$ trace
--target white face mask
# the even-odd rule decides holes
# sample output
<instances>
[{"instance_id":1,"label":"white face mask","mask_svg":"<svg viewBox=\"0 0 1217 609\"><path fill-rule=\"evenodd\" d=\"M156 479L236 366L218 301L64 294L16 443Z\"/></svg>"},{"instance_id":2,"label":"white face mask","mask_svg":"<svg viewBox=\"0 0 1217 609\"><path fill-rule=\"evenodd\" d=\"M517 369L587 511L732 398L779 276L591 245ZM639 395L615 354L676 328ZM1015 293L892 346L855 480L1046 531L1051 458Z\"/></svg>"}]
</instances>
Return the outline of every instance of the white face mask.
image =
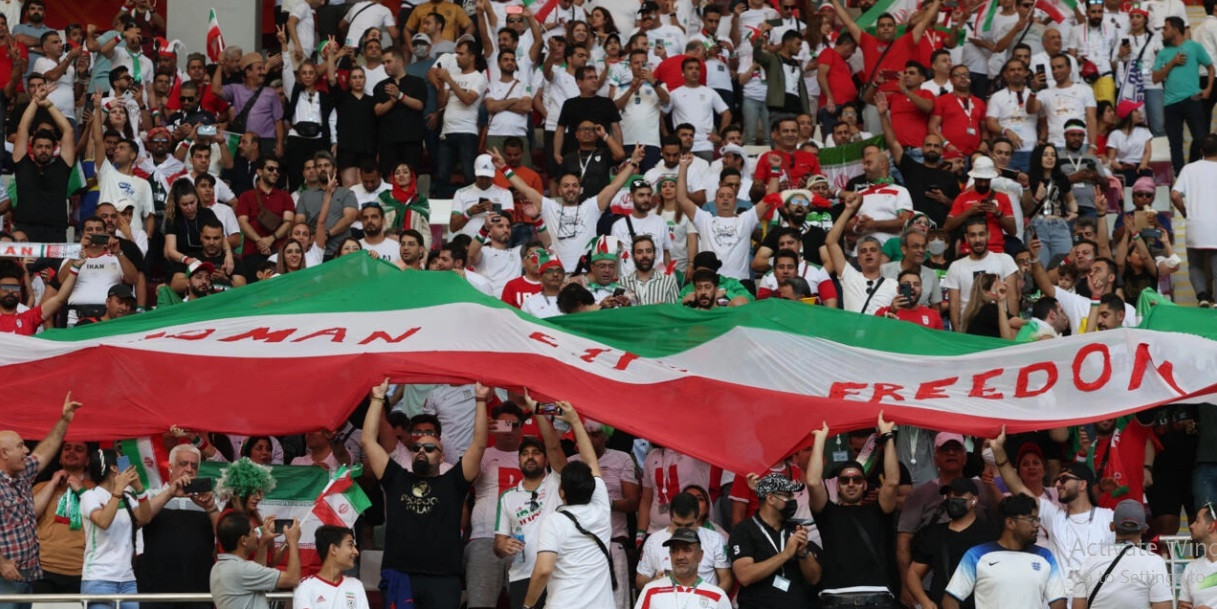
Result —
<instances>
[{"instance_id":1,"label":"white face mask","mask_svg":"<svg viewBox=\"0 0 1217 609\"><path fill-rule=\"evenodd\" d=\"M935 256L942 255L946 250L947 246L945 241L937 239L930 241L927 245L927 250L930 254Z\"/></svg>"}]
</instances>

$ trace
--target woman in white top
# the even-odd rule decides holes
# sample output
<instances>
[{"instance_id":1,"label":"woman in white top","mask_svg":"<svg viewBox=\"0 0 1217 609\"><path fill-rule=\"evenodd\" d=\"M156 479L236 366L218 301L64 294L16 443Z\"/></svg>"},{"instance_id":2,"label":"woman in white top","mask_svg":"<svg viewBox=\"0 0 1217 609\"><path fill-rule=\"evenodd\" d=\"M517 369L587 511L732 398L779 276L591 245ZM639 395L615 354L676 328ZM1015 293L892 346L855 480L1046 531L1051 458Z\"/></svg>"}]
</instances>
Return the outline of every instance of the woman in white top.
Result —
<instances>
[{"instance_id":1,"label":"woman in white top","mask_svg":"<svg viewBox=\"0 0 1217 609\"><path fill-rule=\"evenodd\" d=\"M676 199L676 181L674 176L664 176L659 179L657 187L661 202L659 207L661 215L667 223L672 244L671 257L678 283L683 285L685 276L691 276L692 270L689 265L698 252L698 231L693 225L690 218L684 215Z\"/></svg>"},{"instance_id":2,"label":"woman in white top","mask_svg":"<svg viewBox=\"0 0 1217 609\"><path fill-rule=\"evenodd\" d=\"M1152 133L1144 124L1142 108L1144 103L1125 100L1120 102L1115 111L1119 121L1108 136L1106 144L1106 155L1113 172L1123 177L1125 185L1131 186L1142 172L1150 172L1149 164L1152 152Z\"/></svg>"},{"instance_id":3,"label":"woman in white top","mask_svg":"<svg viewBox=\"0 0 1217 609\"><path fill-rule=\"evenodd\" d=\"M134 467L128 466L120 471L118 454L112 450L100 449L89 462L89 475L98 485L79 496L85 536L85 551L82 568L81 594L137 594L137 588L133 565L137 527L147 523L154 515L153 504L163 506L169 495L176 491L177 486L171 485L150 501ZM114 607L112 602L88 603L88 609L105 609ZM138 603L123 602L122 609L138 609Z\"/></svg>"}]
</instances>

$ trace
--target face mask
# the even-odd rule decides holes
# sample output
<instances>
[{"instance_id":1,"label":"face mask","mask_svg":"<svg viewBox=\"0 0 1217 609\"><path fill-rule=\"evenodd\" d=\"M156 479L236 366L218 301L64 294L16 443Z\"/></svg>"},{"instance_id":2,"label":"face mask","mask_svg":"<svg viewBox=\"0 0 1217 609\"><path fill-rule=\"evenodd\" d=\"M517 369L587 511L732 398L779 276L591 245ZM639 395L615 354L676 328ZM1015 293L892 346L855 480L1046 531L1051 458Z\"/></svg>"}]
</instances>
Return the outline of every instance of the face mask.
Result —
<instances>
[{"instance_id":1,"label":"face mask","mask_svg":"<svg viewBox=\"0 0 1217 609\"><path fill-rule=\"evenodd\" d=\"M948 517L953 520L961 518L969 512L968 499L961 497L955 498L947 498L945 501L945 507Z\"/></svg>"},{"instance_id":2,"label":"face mask","mask_svg":"<svg viewBox=\"0 0 1217 609\"><path fill-rule=\"evenodd\" d=\"M11 309L16 307L19 303L19 298L15 295L6 294L0 298L0 305L7 309Z\"/></svg>"},{"instance_id":3,"label":"face mask","mask_svg":"<svg viewBox=\"0 0 1217 609\"><path fill-rule=\"evenodd\" d=\"M783 507L780 511L782 517L784 521L794 518L796 512L798 507L797 500L791 499L786 501Z\"/></svg>"},{"instance_id":4,"label":"face mask","mask_svg":"<svg viewBox=\"0 0 1217 609\"><path fill-rule=\"evenodd\" d=\"M413 54L416 59L424 59L429 55L430 49L428 46L415 46L413 49Z\"/></svg>"},{"instance_id":5,"label":"face mask","mask_svg":"<svg viewBox=\"0 0 1217 609\"><path fill-rule=\"evenodd\" d=\"M927 244L927 249L930 254L936 256L942 255L946 250L947 246L945 241L941 240L932 240Z\"/></svg>"}]
</instances>

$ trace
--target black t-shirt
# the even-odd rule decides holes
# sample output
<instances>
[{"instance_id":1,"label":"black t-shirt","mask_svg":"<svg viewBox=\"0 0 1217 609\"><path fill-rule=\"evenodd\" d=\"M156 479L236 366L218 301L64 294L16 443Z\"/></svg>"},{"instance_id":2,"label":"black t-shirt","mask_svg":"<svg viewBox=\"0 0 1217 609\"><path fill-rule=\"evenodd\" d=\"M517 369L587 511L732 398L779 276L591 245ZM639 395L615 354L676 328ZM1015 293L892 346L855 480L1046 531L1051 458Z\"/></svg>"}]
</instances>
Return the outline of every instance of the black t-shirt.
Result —
<instances>
[{"instance_id":1,"label":"black t-shirt","mask_svg":"<svg viewBox=\"0 0 1217 609\"><path fill-rule=\"evenodd\" d=\"M168 232L176 237L176 249L184 255L195 257L202 251L201 232L201 226L207 222L219 222L213 210L206 208L197 209L196 217L192 220L188 220L182 213L178 212L174 217L172 225Z\"/></svg>"},{"instance_id":2,"label":"black t-shirt","mask_svg":"<svg viewBox=\"0 0 1217 609\"><path fill-rule=\"evenodd\" d=\"M998 536L998 531L988 522L978 518L968 528L957 532L949 529L949 523L935 523L919 531L912 540L911 553L913 562L929 565L932 572L931 584L926 594L936 603L940 603L945 593L945 589L964 554L973 546L994 541ZM970 597L960 606L967 609L974 606L974 599Z\"/></svg>"},{"instance_id":3,"label":"black t-shirt","mask_svg":"<svg viewBox=\"0 0 1217 609\"><path fill-rule=\"evenodd\" d=\"M968 322L967 329L968 334L1001 338L1001 334L998 315L1000 314L996 303L991 302L982 305Z\"/></svg>"},{"instance_id":4,"label":"black t-shirt","mask_svg":"<svg viewBox=\"0 0 1217 609\"><path fill-rule=\"evenodd\" d=\"M570 173L580 176L582 187L582 199L598 195L611 181L610 170L613 165L612 155L605 149L597 149L589 152L574 150L564 155L558 176Z\"/></svg>"},{"instance_id":5,"label":"black t-shirt","mask_svg":"<svg viewBox=\"0 0 1217 609\"><path fill-rule=\"evenodd\" d=\"M213 277L212 281L213 291L221 291L232 289L231 277L240 275L244 275L243 261L241 257L234 255L234 269L231 274L219 279ZM224 253L212 257L206 256L200 251L194 258L202 261L211 263L217 271L223 273ZM170 265L171 272L170 277L179 273L188 276L188 267L180 262L172 262Z\"/></svg>"},{"instance_id":6,"label":"black t-shirt","mask_svg":"<svg viewBox=\"0 0 1217 609\"><path fill-rule=\"evenodd\" d=\"M200 509L174 509L167 507L158 513L157 517L142 527L144 551L137 560L136 567L137 581L140 589L147 592L209 592L209 572L214 562L215 540L212 524L207 514Z\"/></svg>"},{"instance_id":7,"label":"black t-shirt","mask_svg":"<svg viewBox=\"0 0 1217 609\"><path fill-rule=\"evenodd\" d=\"M376 150L377 136L377 120L374 109L376 102L373 96L365 95L360 99L346 90L337 94L335 108L337 115L337 144L340 149L358 153L371 153ZM421 99L426 102L426 91L424 86ZM406 91L412 97L416 97L412 92Z\"/></svg>"},{"instance_id":8,"label":"black t-shirt","mask_svg":"<svg viewBox=\"0 0 1217 609\"><path fill-rule=\"evenodd\" d=\"M939 203L928 198L926 192L930 186L937 186L947 198L948 201L954 201L960 192L957 180L951 172L943 169L929 167L912 159L908 154L904 154L898 166L913 203L914 210L924 213L940 227L944 225L951 206Z\"/></svg>"},{"instance_id":9,"label":"black t-shirt","mask_svg":"<svg viewBox=\"0 0 1217 609\"><path fill-rule=\"evenodd\" d=\"M576 132L578 124L586 120L590 120L603 127L606 131L611 133L610 125L621 121L620 113L613 101L606 97L599 96L585 97L568 98L563 104L558 120L558 126L567 128L563 149L563 154L572 151L577 147Z\"/></svg>"},{"instance_id":10,"label":"black t-shirt","mask_svg":"<svg viewBox=\"0 0 1217 609\"><path fill-rule=\"evenodd\" d=\"M893 526L892 515L884 513L878 503L855 506L843 506L829 501L815 517L823 542L824 550L820 560L822 567L821 588L828 589L861 586L883 586L891 590L899 590L892 586L889 574L891 567L891 541ZM870 542L863 535L864 531Z\"/></svg>"},{"instance_id":11,"label":"black t-shirt","mask_svg":"<svg viewBox=\"0 0 1217 609\"><path fill-rule=\"evenodd\" d=\"M398 142L422 142L424 119L423 112L410 109L403 103L396 103L389 111L380 117L377 125L381 141ZM427 101L427 83L417 76L405 75L399 80L389 77L377 84L374 89L374 99L377 104L386 101L390 98L385 92L386 85L395 82L401 92L412 98Z\"/></svg>"},{"instance_id":12,"label":"black t-shirt","mask_svg":"<svg viewBox=\"0 0 1217 609\"><path fill-rule=\"evenodd\" d=\"M802 256L804 260L822 266L823 262L820 257L819 247L826 243L827 232L831 229L832 225L844 210L844 205L834 205L827 209L813 208L804 222L802 233ZM780 230L770 229L761 245L769 248L776 254L778 250L777 241Z\"/></svg>"},{"instance_id":13,"label":"black t-shirt","mask_svg":"<svg viewBox=\"0 0 1217 609\"><path fill-rule=\"evenodd\" d=\"M769 576L749 586L741 586L737 598L739 609L766 609L776 607L808 607L813 599L812 587L805 582L797 560L793 558ZM756 516L740 523L732 530L728 544L731 562L744 558L751 558L758 564L778 554L791 534L791 530L775 531ZM789 580L789 588L784 592L773 585L776 575ZM815 546L809 541L809 547Z\"/></svg>"},{"instance_id":14,"label":"black t-shirt","mask_svg":"<svg viewBox=\"0 0 1217 609\"><path fill-rule=\"evenodd\" d=\"M458 575L462 573L463 553L461 522L464 500L470 485L459 463L444 474L433 477L418 476L390 460L387 465L381 483L386 495L386 527L383 566L405 573L435 575Z\"/></svg>"},{"instance_id":15,"label":"black t-shirt","mask_svg":"<svg viewBox=\"0 0 1217 609\"><path fill-rule=\"evenodd\" d=\"M13 219L17 224L27 223L67 228L68 223L67 196L67 185L72 168L65 163L61 157L56 156L44 166L37 165L28 154L15 164L15 174L17 201L13 208Z\"/></svg>"}]
</instances>

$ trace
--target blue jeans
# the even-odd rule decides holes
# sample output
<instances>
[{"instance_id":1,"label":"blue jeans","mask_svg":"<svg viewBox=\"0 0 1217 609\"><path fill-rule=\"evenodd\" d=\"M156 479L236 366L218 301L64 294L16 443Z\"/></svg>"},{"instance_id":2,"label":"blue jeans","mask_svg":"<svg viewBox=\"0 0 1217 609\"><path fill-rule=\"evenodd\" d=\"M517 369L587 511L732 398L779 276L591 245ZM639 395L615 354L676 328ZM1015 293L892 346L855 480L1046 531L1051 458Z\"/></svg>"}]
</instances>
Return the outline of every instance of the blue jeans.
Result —
<instances>
[{"instance_id":1,"label":"blue jeans","mask_svg":"<svg viewBox=\"0 0 1217 609\"><path fill-rule=\"evenodd\" d=\"M770 144L769 111L765 100L754 100L743 96L742 103L743 125L743 136L745 145L751 145L755 144L758 131L757 125L759 120L762 126L760 130L762 141L766 145Z\"/></svg>"},{"instance_id":2,"label":"blue jeans","mask_svg":"<svg viewBox=\"0 0 1217 609\"><path fill-rule=\"evenodd\" d=\"M1183 148L1183 129L1185 122L1193 138L1191 160L1195 160L1195 152L1198 148L1199 139L1207 134L1208 117L1203 116L1202 100L1189 98L1179 102L1164 106L1165 129L1169 142L1172 165L1177 176L1185 163Z\"/></svg>"},{"instance_id":3,"label":"blue jeans","mask_svg":"<svg viewBox=\"0 0 1217 609\"><path fill-rule=\"evenodd\" d=\"M460 161L465 185L471 185L475 182L474 169L474 161L477 154L478 134L462 133L449 133L441 139L439 147L439 156L432 179L431 190L433 198L451 198L457 189L450 184L451 175L456 162Z\"/></svg>"},{"instance_id":4,"label":"blue jeans","mask_svg":"<svg viewBox=\"0 0 1217 609\"><path fill-rule=\"evenodd\" d=\"M1196 463L1193 469L1192 476L1193 492L1196 508L1198 509L1211 502L1217 502L1217 463Z\"/></svg>"},{"instance_id":5,"label":"blue jeans","mask_svg":"<svg viewBox=\"0 0 1217 609\"><path fill-rule=\"evenodd\" d=\"M97 580L81 580L81 594L137 594L137 582L133 580L124 582ZM87 609L113 609L114 602L90 602ZM139 602L121 602L121 609L139 609Z\"/></svg>"},{"instance_id":6,"label":"blue jeans","mask_svg":"<svg viewBox=\"0 0 1217 609\"><path fill-rule=\"evenodd\" d=\"M1145 113L1152 134L1157 137L1166 135L1164 117L1164 89L1146 89L1144 96L1145 108Z\"/></svg>"},{"instance_id":7,"label":"blue jeans","mask_svg":"<svg viewBox=\"0 0 1217 609\"><path fill-rule=\"evenodd\" d=\"M32 593L32 585L30 582L18 581L10 581L6 579L0 578L0 594L7 595L24 594L28 594ZM0 603L0 609L30 609L32 603Z\"/></svg>"},{"instance_id":8,"label":"blue jeans","mask_svg":"<svg viewBox=\"0 0 1217 609\"><path fill-rule=\"evenodd\" d=\"M1073 245L1072 240L1072 234L1068 222L1062 218L1056 217L1045 217L1041 215L1037 215L1030 219L1029 225L1041 242L1039 257L1044 268L1048 268L1053 256L1068 254Z\"/></svg>"}]
</instances>

